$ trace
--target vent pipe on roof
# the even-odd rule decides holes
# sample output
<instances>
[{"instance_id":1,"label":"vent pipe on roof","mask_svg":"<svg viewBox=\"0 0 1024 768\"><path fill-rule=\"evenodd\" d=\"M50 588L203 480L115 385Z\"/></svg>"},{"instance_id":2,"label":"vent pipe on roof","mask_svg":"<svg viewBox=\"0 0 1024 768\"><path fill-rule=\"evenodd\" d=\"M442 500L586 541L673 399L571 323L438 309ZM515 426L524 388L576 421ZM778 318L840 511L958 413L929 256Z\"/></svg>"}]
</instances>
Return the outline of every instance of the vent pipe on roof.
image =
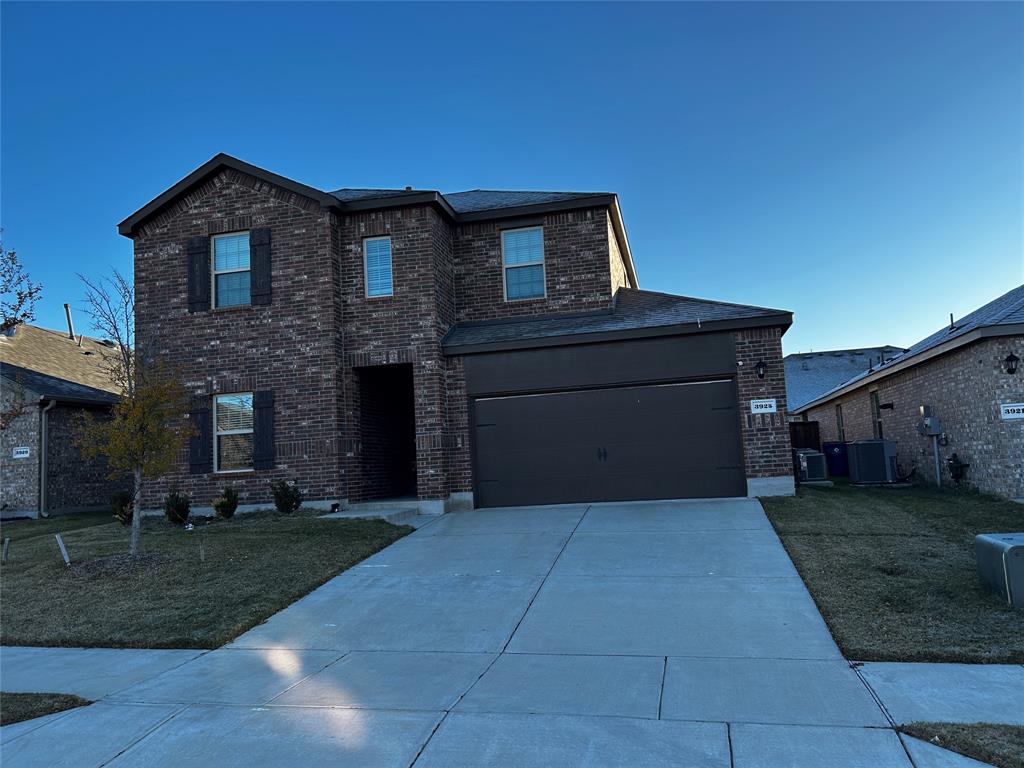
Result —
<instances>
[{"instance_id":1,"label":"vent pipe on roof","mask_svg":"<svg viewBox=\"0 0 1024 768\"><path fill-rule=\"evenodd\" d=\"M71 340L75 340L76 336L75 335L71 312L70 307L68 303L64 303L64 310L65 310L68 328L68 336Z\"/></svg>"}]
</instances>

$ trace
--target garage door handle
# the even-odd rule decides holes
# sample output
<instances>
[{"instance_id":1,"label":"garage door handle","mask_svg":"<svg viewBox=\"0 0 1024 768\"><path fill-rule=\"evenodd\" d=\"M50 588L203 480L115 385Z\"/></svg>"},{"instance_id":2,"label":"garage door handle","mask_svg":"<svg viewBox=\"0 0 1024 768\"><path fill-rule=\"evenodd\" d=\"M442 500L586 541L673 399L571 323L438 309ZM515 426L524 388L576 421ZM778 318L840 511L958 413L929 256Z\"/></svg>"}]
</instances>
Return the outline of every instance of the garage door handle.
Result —
<instances>
[{"instance_id":1,"label":"garage door handle","mask_svg":"<svg viewBox=\"0 0 1024 768\"><path fill-rule=\"evenodd\" d=\"M597 457L599 461L607 461L607 450L604 448L597 448Z\"/></svg>"}]
</instances>

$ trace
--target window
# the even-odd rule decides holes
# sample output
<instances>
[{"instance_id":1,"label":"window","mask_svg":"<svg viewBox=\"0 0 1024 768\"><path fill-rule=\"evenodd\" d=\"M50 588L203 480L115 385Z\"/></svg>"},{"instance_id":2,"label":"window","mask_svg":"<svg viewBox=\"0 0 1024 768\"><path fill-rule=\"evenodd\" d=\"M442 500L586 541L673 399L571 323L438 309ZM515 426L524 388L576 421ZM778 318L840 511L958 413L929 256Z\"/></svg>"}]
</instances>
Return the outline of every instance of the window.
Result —
<instances>
[{"instance_id":1,"label":"window","mask_svg":"<svg viewBox=\"0 0 1024 768\"><path fill-rule=\"evenodd\" d=\"M883 429L880 405L877 391L870 391L870 397L871 409L873 421L874 435L876 439L883 439Z\"/></svg>"},{"instance_id":2,"label":"window","mask_svg":"<svg viewBox=\"0 0 1024 768\"><path fill-rule=\"evenodd\" d=\"M389 296L393 295L391 241L388 236L364 239L366 297L372 297Z\"/></svg>"},{"instance_id":3,"label":"window","mask_svg":"<svg viewBox=\"0 0 1024 768\"><path fill-rule=\"evenodd\" d=\"M213 237L213 304L214 308L250 305L250 253L249 232L217 236Z\"/></svg>"},{"instance_id":4,"label":"window","mask_svg":"<svg viewBox=\"0 0 1024 768\"><path fill-rule=\"evenodd\" d=\"M843 418L842 405L838 403L835 407L835 415L838 438L839 441L845 441L845 432Z\"/></svg>"},{"instance_id":5,"label":"window","mask_svg":"<svg viewBox=\"0 0 1024 768\"><path fill-rule=\"evenodd\" d=\"M253 470L253 447L254 439L253 396L251 392L237 394L219 395L214 398L214 471L219 472Z\"/></svg>"},{"instance_id":6,"label":"window","mask_svg":"<svg viewBox=\"0 0 1024 768\"><path fill-rule=\"evenodd\" d=\"M505 297L508 301L545 297L545 278L543 244L543 231L540 226L526 229L506 230L502 231L502 244Z\"/></svg>"}]
</instances>

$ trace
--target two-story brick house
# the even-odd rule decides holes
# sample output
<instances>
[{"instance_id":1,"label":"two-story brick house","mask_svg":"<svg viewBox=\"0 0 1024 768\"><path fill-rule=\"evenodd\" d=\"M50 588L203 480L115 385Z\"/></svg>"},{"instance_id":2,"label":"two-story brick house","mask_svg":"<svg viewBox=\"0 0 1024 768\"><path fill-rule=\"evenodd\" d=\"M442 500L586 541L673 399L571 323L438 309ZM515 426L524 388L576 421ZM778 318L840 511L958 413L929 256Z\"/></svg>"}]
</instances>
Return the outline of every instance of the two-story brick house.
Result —
<instances>
[{"instance_id":1,"label":"two-story brick house","mask_svg":"<svg viewBox=\"0 0 1024 768\"><path fill-rule=\"evenodd\" d=\"M326 193L223 155L218 155L122 222L118 231L134 241L138 342L177 365L196 402L190 415L198 430L176 471L145 492L150 507L172 486L186 490L203 507L227 484L237 488L244 504L267 504L272 481L293 479L318 506L416 498L421 511L577 501L724 496L792 492L781 338L793 319L788 312L641 291L615 194L343 189ZM751 399L775 399L776 412L751 413Z\"/></svg>"}]
</instances>

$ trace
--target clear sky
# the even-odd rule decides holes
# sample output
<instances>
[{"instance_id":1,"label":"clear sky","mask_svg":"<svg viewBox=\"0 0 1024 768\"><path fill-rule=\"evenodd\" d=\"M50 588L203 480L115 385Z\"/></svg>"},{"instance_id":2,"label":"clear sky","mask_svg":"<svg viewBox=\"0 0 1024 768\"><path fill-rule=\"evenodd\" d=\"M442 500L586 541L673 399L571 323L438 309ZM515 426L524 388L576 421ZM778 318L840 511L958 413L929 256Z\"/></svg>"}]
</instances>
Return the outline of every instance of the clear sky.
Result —
<instances>
[{"instance_id":1,"label":"clear sky","mask_svg":"<svg viewBox=\"0 0 1024 768\"><path fill-rule=\"evenodd\" d=\"M80 307L82 291L73 273L131 269L131 241L116 235L115 224L220 150L319 188L406 186L454 191L474 188L615 191L620 197L642 288L793 310L796 322L785 338L786 351L911 343L1024 281L1024 3L550 4L75 4L2 3L2 222L5 246L16 249L46 290L38 324L61 328L64 300Z\"/></svg>"}]
</instances>

